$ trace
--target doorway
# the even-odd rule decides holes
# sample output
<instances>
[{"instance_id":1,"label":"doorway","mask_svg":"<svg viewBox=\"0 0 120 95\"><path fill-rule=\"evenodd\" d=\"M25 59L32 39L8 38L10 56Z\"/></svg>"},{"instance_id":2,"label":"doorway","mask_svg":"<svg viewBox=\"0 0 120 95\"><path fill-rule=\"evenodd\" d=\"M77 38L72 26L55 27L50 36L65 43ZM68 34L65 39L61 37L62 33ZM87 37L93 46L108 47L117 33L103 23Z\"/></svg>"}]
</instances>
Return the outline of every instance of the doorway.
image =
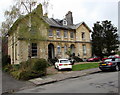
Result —
<instances>
[{"instance_id":1,"label":"doorway","mask_svg":"<svg viewBox=\"0 0 120 95\"><path fill-rule=\"evenodd\" d=\"M53 59L55 57L54 54L55 56L54 51L54 45L50 43L48 46L48 58Z\"/></svg>"}]
</instances>

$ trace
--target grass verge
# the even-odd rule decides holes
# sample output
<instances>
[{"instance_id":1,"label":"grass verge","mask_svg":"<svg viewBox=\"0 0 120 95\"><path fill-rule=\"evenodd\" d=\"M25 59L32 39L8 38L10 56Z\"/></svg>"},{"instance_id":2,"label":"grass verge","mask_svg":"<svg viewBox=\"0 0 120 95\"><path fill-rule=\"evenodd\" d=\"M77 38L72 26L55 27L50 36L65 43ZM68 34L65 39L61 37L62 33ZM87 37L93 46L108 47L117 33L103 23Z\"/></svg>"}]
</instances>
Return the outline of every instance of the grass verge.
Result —
<instances>
[{"instance_id":1,"label":"grass verge","mask_svg":"<svg viewBox=\"0 0 120 95\"><path fill-rule=\"evenodd\" d=\"M78 71L87 69L96 68L100 66L98 64L100 63L86 63L84 64L79 64L73 65L72 70L73 71Z\"/></svg>"}]
</instances>

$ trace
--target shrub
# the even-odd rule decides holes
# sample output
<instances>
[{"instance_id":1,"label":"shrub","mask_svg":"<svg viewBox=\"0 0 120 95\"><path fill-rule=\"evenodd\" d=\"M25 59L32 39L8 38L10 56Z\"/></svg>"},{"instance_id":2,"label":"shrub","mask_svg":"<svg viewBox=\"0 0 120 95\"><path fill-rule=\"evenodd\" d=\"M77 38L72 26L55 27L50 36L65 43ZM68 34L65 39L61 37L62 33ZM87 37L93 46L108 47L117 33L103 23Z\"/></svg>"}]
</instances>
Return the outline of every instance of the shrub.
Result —
<instances>
[{"instance_id":1,"label":"shrub","mask_svg":"<svg viewBox=\"0 0 120 95\"><path fill-rule=\"evenodd\" d=\"M13 69L13 66L11 65L7 65L3 67L3 71L10 73Z\"/></svg>"},{"instance_id":2,"label":"shrub","mask_svg":"<svg viewBox=\"0 0 120 95\"><path fill-rule=\"evenodd\" d=\"M84 61L80 58L76 56L71 57L77 62L82 62Z\"/></svg>"},{"instance_id":3,"label":"shrub","mask_svg":"<svg viewBox=\"0 0 120 95\"><path fill-rule=\"evenodd\" d=\"M39 60L35 60L37 61L33 63L32 69L35 71L41 71L39 72L43 71L46 72L47 64L48 64L46 60L44 59L37 59Z\"/></svg>"},{"instance_id":4,"label":"shrub","mask_svg":"<svg viewBox=\"0 0 120 95\"><path fill-rule=\"evenodd\" d=\"M18 71L11 72L11 75L15 78L21 80L26 80L38 77L40 76L40 73L31 71L18 70Z\"/></svg>"},{"instance_id":5,"label":"shrub","mask_svg":"<svg viewBox=\"0 0 120 95\"><path fill-rule=\"evenodd\" d=\"M12 75L17 79L24 80L28 80L29 79L38 77L46 75L46 71L47 65L48 64L46 60L45 59L41 59L33 58L35 59L30 59L24 62L21 62L20 65L15 65L11 67L13 67L11 72L11 76Z\"/></svg>"}]
</instances>

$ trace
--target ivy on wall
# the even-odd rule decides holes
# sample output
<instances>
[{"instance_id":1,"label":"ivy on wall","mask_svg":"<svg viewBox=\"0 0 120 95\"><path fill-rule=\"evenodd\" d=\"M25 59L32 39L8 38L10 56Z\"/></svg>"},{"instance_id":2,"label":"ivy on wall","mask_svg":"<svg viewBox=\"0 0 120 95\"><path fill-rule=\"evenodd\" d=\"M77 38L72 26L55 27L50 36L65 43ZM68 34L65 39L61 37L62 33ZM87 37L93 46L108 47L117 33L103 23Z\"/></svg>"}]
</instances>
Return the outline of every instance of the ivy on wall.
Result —
<instances>
[{"instance_id":1,"label":"ivy on wall","mask_svg":"<svg viewBox=\"0 0 120 95\"><path fill-rule=\"evenodd\" d=\"M41 41L47 40L47 31L49 27L49 25L43 21L45 20L42 19L43 15L42 6L43 5L39 4L36 9L31 12L33 13L27 14L27 15L20 18L14 23L9 32L9 34L11 34L17 30L18 34L18 38L21 39L23 39L27 41L27 40L31 41L32 39L33 41L36 40L40 41L43 40ZM31 27L29 27L29 23L31 22ZM31 21L29 22L30 17L31 17Z\"/></svg>"}]
</instances>

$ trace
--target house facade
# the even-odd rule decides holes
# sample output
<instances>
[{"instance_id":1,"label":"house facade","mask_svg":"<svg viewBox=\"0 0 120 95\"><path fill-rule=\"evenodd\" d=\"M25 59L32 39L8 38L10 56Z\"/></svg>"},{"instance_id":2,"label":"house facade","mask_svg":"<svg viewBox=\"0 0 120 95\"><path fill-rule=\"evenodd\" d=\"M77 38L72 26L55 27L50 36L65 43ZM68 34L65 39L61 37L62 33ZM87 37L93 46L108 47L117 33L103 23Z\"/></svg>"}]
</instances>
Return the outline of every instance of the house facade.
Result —
<instances>
[{"instance_id":1,"label":"house facade","mask_svg":"<svg viewBox=\"0 0 120 95\"><path fill-rule=\"evenodd\" d=\"M16 21L12 27L8 34L9 35L8 40L8 55L10 55L12 64L18 64L23 61L27 61L29 55L32 58L42 58L47 59L49 58L54 59L55 57L60 58L68 58L68 55L65 53L69 51L72 54L81 58L86 58L91 57L91 47L90 34L91 30L90 29L86 24L87 23L83 22L77 24L73 24L73 20L72 13L71 11L68 12L62 20L50 18L46 17L48 16L43 16L42 7L42 5L40 5L32 12L31 17L32 15L31 24L31 30L30 32L28 26L29 20L29 16L26 16Z\"/></svg>"}]
</instances>

